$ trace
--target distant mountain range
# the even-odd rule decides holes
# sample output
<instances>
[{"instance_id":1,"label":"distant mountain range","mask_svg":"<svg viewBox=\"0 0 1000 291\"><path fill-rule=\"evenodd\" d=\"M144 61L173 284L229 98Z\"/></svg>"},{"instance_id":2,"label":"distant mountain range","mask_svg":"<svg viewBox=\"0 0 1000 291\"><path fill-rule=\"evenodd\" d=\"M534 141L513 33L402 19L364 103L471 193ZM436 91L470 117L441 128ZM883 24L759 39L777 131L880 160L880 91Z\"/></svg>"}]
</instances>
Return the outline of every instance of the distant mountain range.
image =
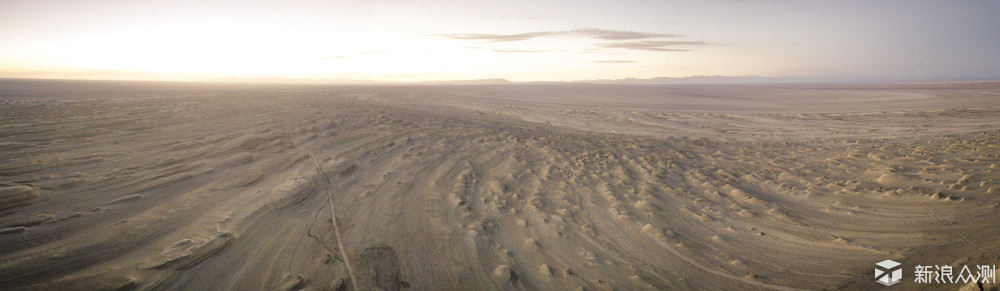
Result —
<instances>
[{"instance_id":1,"label":"distant mountain range","mask_svg":"<svg viewBox=\"0 0 1000 291\"><path fill-rule=\"evenodd\" d=\"M627 84L650 85L689 84L753 84L783 82L790 82L785 78L772 78L756 76L692 76L679 78L661 77L646 79L627 78L623 79L602 79L556 82L550 81L518 82L500 78L465 80L444 80L413 82L400 82L342 79L318 79L268 78L218 78L201 80L208 82L259 83L289 83L312 84L356 84L360 85L371 84L408 84L431 85L491 85L514 84Z\"/></svg>"},{"instance_id":2,"label":"distant mountain range","mask_svg":"<svg viewBox=\"0 0 1000 291\"><path fill-rule=\"evenodd\" d=\"M994 78L972 76L966 77L922 79L862 77L852 76L836 76L776 77L748 76L717 76L661 77L642 79L635 78L579 80L575 81L512 81L501 78L462 80L443 80L412 82L363 80L357 79L311 78L257 77L235 77L205 78L195 79L194 82L221 83L293 84L370 85L493 85L516 84L600 84L623 85L663 85L728 84L811 84L834 83L900 83L904 84L921 83L982 82L995 82L999 80ZM61 76L34 77L44 79L118 80L143 80L139 78L70 78ZM0 73L0 78L7 77Z\"/></svg>"},{"instance_id":3,"label":"distant mountain range","mask_svg":"<svg viewBox=\"0 0 1000 291\"><path fill-rule=\"evenodd\" d=\"M343 79L300 78L256 78L250 77L246 78L236 77L230 77L228 78L211 78L198 80L199 82L220 83L256 83L267 84L271 83L280 84L354 84L361 85L384 84L397 84L402 82L363 80Z\"/></svg>"},{"instance_id":4,"label":"distant mountain range","mask_svg":"<svg viewBox=\"0 0 1000 291\"><path fill-rule=\"evenodd\" d=\"M576 81L575 83L616 84L636 84L655 85L678 84L757 84L762 83L785 82L780 78L772 78L756 76L692 76L688 77L677 78L665 77L661 77L646 79L627 78L623 79L604 79Z\"/></svg>"},{"instance_id":5,"label":"distant mountain range","mask_svg":"<svg viewBox=\"0 0 1000 291\"><path fill-rule=\"evenodd\" d=\"M493 79L465 80L430 81L416 83L416 84L453 85L489 85L512 84L610 84L633 85L653 85L718 84L810 84L833 83L899 83L903 84L912 83L925 83L929 82L936 83L963 82L992 82L997 80L986 78L969 77L965 78L910 79L900 78L882 78L839 76L780 77L744 76L717 76L693 76L676 78L668 77L660 77L645 79L630 78L618 79L602 79L554 82L517 82L499 78Z\"/></svg>"},{"instance_id":6,"label":"distant mountain range","mask_svg":"<svg viewBox=\"0 0 1000 291\"><path fill-rule=\"evenodd\" d=\"M799 83L892 82L902 81L895 79L872 79L841 77L773 77L751 76L717 76L694 76L674 78L670 77L660 77L645 79L632 78L616 79L602 79L567 81L531 81L525 82L508 80L501 78L462 80L442 80L411 82L362 80L352 79L294 78L278 78L238 77L201 79L200 82L240 83L259 83L263 84L274 83L297 84L333 84L356 85L406 84L425 85L492 85L515 84L608 84L631 85L669 85L702 84L756 84ZM945 80L925 80L929 81L947 81Z\"/></svg>"},{"instance_id":7,"label":"distant mountain range","mask_svg":"<svg viewBox=\"0 0 1000 291\"><path fill-rule=\"evenodd\" d=\"M576 83L591 84L629 84L652 85L683 84L751 84L776 82L779 79L754 76L741 76L737 77L727 76L694 76L680 78L660 77L648 79L624 78L626 79L605 79L585 80L556 82L550 81L520 82L510 81L502 78L469 80L448 80L417 82L417 84L466 85L484 85L515 84L572 84Z\"/></svg>"},{"instance_id":8,"label":"distant mountain range","mask_svg":"<svg viewBox=\"0 0 1000 291\"><path fill-rule=\"evenodd\" d=\"M428 81L416 82L416 84L441 85L479 85L502 84L529 83L540 83L538 82L515 82L500 78L495 78L493 79L486 79L464 80L448 80Z\"/></svg>"}]
</instances>

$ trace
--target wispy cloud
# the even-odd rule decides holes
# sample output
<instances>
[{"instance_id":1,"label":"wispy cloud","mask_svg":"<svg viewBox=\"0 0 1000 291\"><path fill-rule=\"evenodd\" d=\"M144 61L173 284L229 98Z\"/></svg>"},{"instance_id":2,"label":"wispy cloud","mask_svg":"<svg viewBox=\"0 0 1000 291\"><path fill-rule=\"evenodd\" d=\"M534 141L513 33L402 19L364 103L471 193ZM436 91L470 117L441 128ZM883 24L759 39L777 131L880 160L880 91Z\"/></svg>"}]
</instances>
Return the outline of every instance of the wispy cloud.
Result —
<instances>
[{"instance_id":1,"label":"wispy cloud","mask_svg":"<svg viewBox=\"0 0 1000 291\"><path fill-rule=\"evenodd\" d=\"M654 38L675 37L681 36L676 34L666 34L630 31L612 30L592 28L582 28L568 31L544 31L509 34L483 34L479 33L463 34L439 34L434 36L436 36L459 40L476 40L494 42L501 42L522 41L536 38L551 37L582 37L606 40L629 40Z\"/></svg>"},{"instance_id":2,"label":"wispy cloud","mask_svg":"<svg viewBox=\"0 0 1000 291\"><path fill-rule=\"evenodd\" d=\"M571 31L572 33L593 38L605 40L629 40L655 38L663 38L678 37L681 35L673 34L665 34L629 31L610 30L591 28L582 28Z\"/></svg>"},{"instance_id":3,"label":"wispy cloud","mask_svg":"<svg viewBox=\"0 0 1000 291\"><path fill-rule=\"evenodd\" d=\"M608 43L600 45L605 48L614 48L651 51L689 51L690 49L676 48L672 48L676 46L693 46L710 45L711 43L700 41L638 41L632 42Z\"/></svg>"},{"instance_id":4,"label":"wispy cloud","mask_svg":"<svg viewBox=\"0 0 1000 291\"><path fill-rule=\"evenodd\" d=\"M521 41L541 37L560 35L560 32L527 32L529 33L506 34L441 34L436 36L459 40L479 40L493 42L500 42Z\"/></svg>"},{"instance_id":5,"label":"wispy cloud","mask_svg":"<svg viewBox=\"0 0 1000 291\"><path fill-rule=\"evenodd\" d=\"M663 39L682 37L683 35L675 34L657 33L621 30L614 30L594 28L579 28L579 29L560 31L541 31L507 34L469 33L447 34L436 34L432 36L465 41L477 41L481 45L475 48L486 49L494 52L505 53L522 53L545 52L541 50L510 47L496 48L485 44L492 43L513 43L535 39L546 38L580 38L604 41L618 41L616 42L601 43L593 44L600 50L607 51L608 49L654 51L663 52L673 52L690 51L692 46L700 46L712 44L704 41L672 41Z\"/></svg>"},{"instance_id":6,"label":"wispy cloud","mask_svg":"<svg viewBox=\"0 0 1000 291\"><path fill-rule=\"evenodd\" d=\"M520 49L491 49L491 51L501 53L538 53L549 52L551 51L545 50L540 50Z\"/></svg>"},{"instance_id":7,"label":"wispy cloud","mask_svg":"<svg viewBox=\"0 0 1000 291\"><path fill-rule=\"evenodd\" d=\"M591 62L596 63L601 63L618 64L635 63L635 61L629 60L596 60Z\"/></svg>"}]
</instances>

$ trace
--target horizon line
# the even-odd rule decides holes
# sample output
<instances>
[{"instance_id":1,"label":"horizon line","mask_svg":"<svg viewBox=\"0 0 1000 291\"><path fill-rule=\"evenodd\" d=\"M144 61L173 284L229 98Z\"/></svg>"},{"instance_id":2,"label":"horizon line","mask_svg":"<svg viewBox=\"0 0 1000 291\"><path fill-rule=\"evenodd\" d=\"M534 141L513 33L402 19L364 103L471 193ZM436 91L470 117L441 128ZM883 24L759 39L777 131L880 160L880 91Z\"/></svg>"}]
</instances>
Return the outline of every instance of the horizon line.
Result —
<instances>
[{"instance_id":1,"label":"horizon line","mask_svg":"<svg viewBox=\"0 0 1000 291\"><path fill-rule=\"evenodd\" d=\"M879 78L804 76L790 77L769 77L753 75L737 76L713 75L696 75L683 77L669 77L605 79L570 80L560 81L514 81L504 78L490 78L410 81L386 81L362 79L322 78L251 77L226 77L183 80L108 78L57 78L35 77L14 77L0 76L0 80L96 81L105 82L144 82L222 84L288 84L311 85L499 85L508 84L512 85L539 84L587 84L610 85L695 85L700 84L741 85L792 84L878 84L882 83L925 84L1000 83L1000 78L971 77L967 78L953 77L923 78L901 78L885 77Z\"/></svg>"}]
</instances>

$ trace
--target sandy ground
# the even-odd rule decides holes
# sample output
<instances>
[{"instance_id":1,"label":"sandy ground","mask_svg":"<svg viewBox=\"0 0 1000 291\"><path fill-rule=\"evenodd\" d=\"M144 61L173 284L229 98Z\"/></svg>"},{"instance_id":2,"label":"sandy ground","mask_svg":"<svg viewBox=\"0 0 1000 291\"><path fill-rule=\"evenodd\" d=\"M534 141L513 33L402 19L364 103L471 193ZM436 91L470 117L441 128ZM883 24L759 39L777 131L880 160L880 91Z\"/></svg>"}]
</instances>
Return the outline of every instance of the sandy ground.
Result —
<instances>
[{"instance_id":1,"label":"sandy ground","mask_svg":"<svg viewBox=\"0 0 1000 291\"><path fill-rule=\"evenodd\" d=\"M890 258L906 265L1000 264L1000 85L768 86L635 86L561 85L323 87L0 80L0 289L235 289L352 289L351 273L361 289L412 290L491 289L597 290L678 289L867 289L882 287L873 281L873 263ZM910 268L895 289L958 289L960 284L915 284ZM335 231L330 205L338 218Z\"/></svg>"}]
</instances>

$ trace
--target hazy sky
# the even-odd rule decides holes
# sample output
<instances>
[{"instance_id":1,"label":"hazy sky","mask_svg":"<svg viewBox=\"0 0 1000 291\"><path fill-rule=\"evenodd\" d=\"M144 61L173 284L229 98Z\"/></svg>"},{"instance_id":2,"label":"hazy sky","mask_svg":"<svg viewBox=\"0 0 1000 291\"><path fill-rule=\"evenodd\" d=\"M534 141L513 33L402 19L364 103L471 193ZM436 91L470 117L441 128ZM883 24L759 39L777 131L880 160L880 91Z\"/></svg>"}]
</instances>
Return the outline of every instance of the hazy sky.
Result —
<instances>
[{"instance_id":1,"label":"hazy sky","mask_svg":"<svg viewBox=\"0 0 1000 291\"><path fill-rule=\"evenodd\" d=\"M719 1L445 1L266 1L0 0L0 77L155 79L185 80L223 77L324 78L412 81L427 80L505 78L518 81L675 77L702 75L725 75L861 77L909 79L948 78L1000 79L1000 1Z\"/></svg>"}]
</instances>

